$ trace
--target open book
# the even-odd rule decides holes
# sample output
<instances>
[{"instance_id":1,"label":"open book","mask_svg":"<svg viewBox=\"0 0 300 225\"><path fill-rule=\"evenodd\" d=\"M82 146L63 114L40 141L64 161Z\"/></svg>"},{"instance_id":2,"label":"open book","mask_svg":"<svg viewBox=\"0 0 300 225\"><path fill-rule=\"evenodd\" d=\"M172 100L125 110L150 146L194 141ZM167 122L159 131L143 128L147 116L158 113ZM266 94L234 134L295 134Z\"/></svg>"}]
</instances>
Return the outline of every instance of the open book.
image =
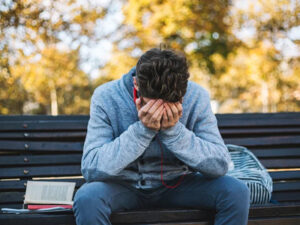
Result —
<instances>
[{"instance_id":1,"label":"open book","mask_svg":"<svg viewBox=\"0 0 300 225\"><path fill-rule=\"evenodd\" d=\"M44 213L66 211L72 211L73 200L72 200L75 187L75 182L63 182L33 181L28 181L26 188L24 204L34 204L32 205L28 205L28 209L21 209L3 208L1 209L3 213L14 213L18 214L29 213ZM37 203L39 205L33 205Z\"/></svg>"},{"instance_id":2,"label":"open book","mask_svg":"<svg viewBox=\"0 0 300 225\"><path fill-rule=\"evenodd\" d=\"M75 187L75 182L63 182L35 181L28 181L27 184L26 188L24 204L64 204L73 205L73 201L72 200Z\"/></svg>"}]
</instances>

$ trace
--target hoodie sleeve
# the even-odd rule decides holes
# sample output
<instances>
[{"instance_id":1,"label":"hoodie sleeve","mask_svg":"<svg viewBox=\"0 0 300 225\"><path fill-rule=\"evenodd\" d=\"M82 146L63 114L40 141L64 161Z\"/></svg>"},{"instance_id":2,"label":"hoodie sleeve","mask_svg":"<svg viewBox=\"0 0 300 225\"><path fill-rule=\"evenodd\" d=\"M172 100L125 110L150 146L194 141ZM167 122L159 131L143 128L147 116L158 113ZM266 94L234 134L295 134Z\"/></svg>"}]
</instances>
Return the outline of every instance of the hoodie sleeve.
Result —
<instances>
[{"instance_id":1,"label":"hoodie sleeve","mask_svg":"<svg viewBox=\"0 0 300 225\"><path fill-rule=\"evenodd\" d=\"M175 126L160 132L161 140L165 146L167 148L175 154L175 156L195 171L201 172L204 176L214 178L225 175L227 173L229 164L231 160L229 152L219 132L217 124L217 120L211 109L209 93L205 89L203 96L199 97L191 116L196 121L192 130L187 129L179 120Z\"/></svg>"},{"instance_id":2,"label":"hoodie sleeve","mask_svg":"<svg viewBox=\"0 0 300 225\"><path fill-rule=\"evenodd\" d=\"M90 114L90 118L88 122L87 133L83 149L83 154L81 162L81 171L86 181L89 182L117 175L121 171L129 164L140 156L150 144L157 131L147 128L139 121L132 124L119 136L115 138L111 124L107 114L98 101L96 104L94 94L91 99Z\"/></svg>"}]
</instances>

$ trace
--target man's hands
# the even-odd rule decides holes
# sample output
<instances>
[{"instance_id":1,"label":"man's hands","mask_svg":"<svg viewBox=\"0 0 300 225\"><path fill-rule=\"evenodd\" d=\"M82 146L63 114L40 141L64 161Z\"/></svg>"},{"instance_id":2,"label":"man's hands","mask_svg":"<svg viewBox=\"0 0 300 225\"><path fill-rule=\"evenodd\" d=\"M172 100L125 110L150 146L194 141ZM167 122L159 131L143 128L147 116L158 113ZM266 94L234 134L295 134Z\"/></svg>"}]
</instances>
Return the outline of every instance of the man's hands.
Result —
<instances>
[{"instance_id":1,"label":"man's hands","mask_svg":"<svg viewBox=\"0 0 300 225\"><path fill-rule=\"evenodd\" d=\"M142 123L147 127L154 130L159 131L160 129L164 130L169 128L173 126L177 123L179 119L182 115L182 105L179 101L175 103L165 102L161 99L153 99L143 106L141 104L141 100L139 97L136 102L136 106L138 111L138 116Z\"/></svg>"}]
</instances>

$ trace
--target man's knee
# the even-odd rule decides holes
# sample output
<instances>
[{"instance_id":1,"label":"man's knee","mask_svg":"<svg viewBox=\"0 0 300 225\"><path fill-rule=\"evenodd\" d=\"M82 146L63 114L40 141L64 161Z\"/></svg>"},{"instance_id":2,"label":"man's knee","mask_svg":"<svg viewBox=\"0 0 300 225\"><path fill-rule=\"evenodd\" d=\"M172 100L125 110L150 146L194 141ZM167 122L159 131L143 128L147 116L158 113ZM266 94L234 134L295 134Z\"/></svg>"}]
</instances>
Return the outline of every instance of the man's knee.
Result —
<instances>
[{"instance_id":1,"label":"man's knee","mask_svg":"<svg viewBox=\"0 0 300 225\"><path fill-rule=\"evenodd\" d=\"M247 185L240 180L236 178L224 175L223 178L224 179L223 184L221 197L223 201L228 202L230 202L231 205L236 207L237 208L248 208L250 204L250 191Z\"/></svg>"},{"instance_id":2,"label":"man's knee","mask_svg":"<svg viewBox=\"0 0 300 225\"><path fill-rule=\"evenodd\" d=\"M104 185L105 187L105 184L101 182L94 182L90 183L86 183L79 188L75 194L74 199L74 206L98 206L102 204L107 203L106 202L105 198L108 197L108 192L107 194Z\"/></svg>"},{"instance_id":3,"label":"man's knee","mask_svg":"<svg viewBox=\"0 0 300 225\"><path fill-rule=\"evenodd\" d=\"M73 211L76 218L76 224L86 224L84 225L91 224L110 224L109 219L111 212L109 205L106 200L106 198L108 195L104 188L105 184L100 182L96 183L92 182L93 183L86 183L79 188L75 194L74 198Z\"/></svg>"}]
</instances>

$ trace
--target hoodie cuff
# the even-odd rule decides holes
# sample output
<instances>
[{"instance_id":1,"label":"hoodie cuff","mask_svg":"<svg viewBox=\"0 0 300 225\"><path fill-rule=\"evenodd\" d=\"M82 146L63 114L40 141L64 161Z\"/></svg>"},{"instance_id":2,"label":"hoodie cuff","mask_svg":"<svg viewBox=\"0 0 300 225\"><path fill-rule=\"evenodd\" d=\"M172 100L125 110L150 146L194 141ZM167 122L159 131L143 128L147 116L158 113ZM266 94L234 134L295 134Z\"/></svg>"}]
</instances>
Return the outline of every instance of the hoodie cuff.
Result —
<instances>
[{"instance_id":1,"label":"hoodie cuff","mask_svg":"<svg viewBox=\"0 0 300 225\"><path fill-rule=\"evenodd\" d=\"M165 130L160 130L161 136L162 137L170 138L177 137L181 133L184 126L179 120L174 126L169 128Z\"/></svg>"},{"instance_id":2,"label":"hoodie cuff","mask_svg":"<svg viewBox=\"0 0 300 225\"><path fill-rule=\"evenodd\" d=\"M158 133L158 131L151 129L145 126L141 121L137 121L136 123L137 123L135 128L137 129L133 129L134 132L136 136L139 136L140 138L151 139Z\"/></svg>"}]
</instances>

